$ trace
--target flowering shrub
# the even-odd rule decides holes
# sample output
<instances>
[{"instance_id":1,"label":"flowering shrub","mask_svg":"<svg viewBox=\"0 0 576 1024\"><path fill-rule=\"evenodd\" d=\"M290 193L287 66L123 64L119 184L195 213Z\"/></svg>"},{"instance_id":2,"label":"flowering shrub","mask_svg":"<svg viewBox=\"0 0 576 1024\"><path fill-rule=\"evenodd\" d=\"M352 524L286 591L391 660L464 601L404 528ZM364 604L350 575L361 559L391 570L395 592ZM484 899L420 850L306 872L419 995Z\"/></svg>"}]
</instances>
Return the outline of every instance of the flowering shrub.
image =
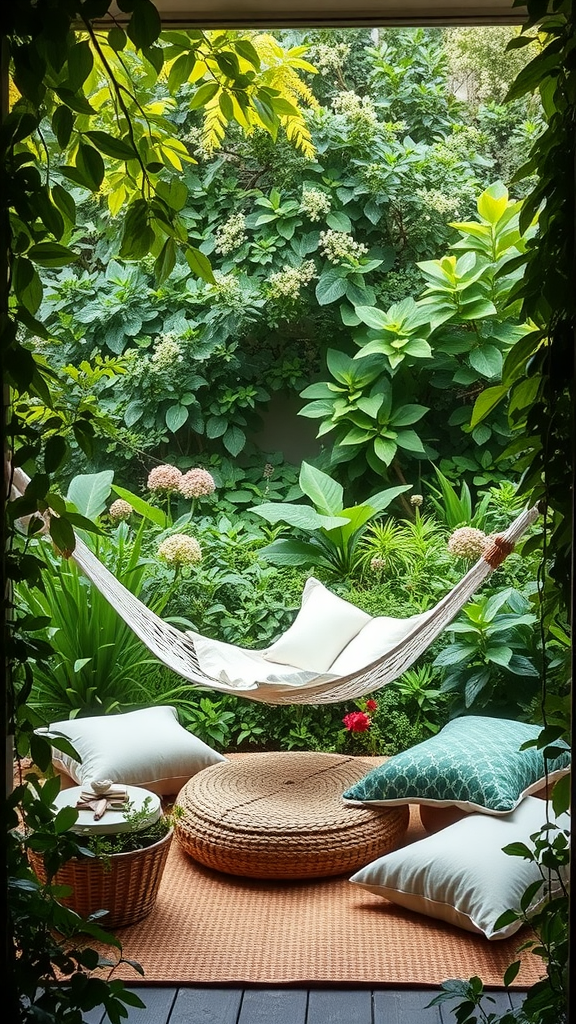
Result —
<instances>
[{"instance_id":1,"label":"flowering shrub","mask_svg":"<svg viewBox=\"0 0 576 1024\"><path fill-rule=\"evenodd\" d=\"M215 251L225 256L238 249L247 238L245 228L246 222L243 214L239 213L232 215L221 225L216 229L216 242Z\"/></svg>"},{"instance_id":2,"label":"flowering shrub","mask_svg":"<svg viewBox=\"0 0 576 1024\"><path fill-rule=\"evenodd\" d=\"M202 557L202 551L199 543L195 538L182 534L174 534L165 539L159 546L157 552L157 556L164 561L171 567L177 568L187 565L195 564L201 561Z\"/></svg>"},{"instance_id":3,"label":"flowering shrub","mask_svg":"<svg viewBox=\"0 0 576 1024\"><path fill-rule=\"evenodd\" d=\"M447 544L448 550L452 555L466 559L473 560L479 558L482 554L487 542L487 536L483 531L472 527L463 527L454 531L450 537Z\"/></svg>"},{"instance_id":4,"label":"flowering shrub","mask_svg":"<svg viewBox=\"0 0 576 1024\"><path fill-rule=\"evenodd\" d=\"M161 465L153 468L150 472L147 481L147 488L151 491L169 493L179 490L182 477L182 473L177 467L170 465Z\"/></svg>"},{"instance_id":5,"label":"flowering shrub","mask_svg":"<svg viewBox=\"0 0 576 1024\"><path fill-rule=\"evenodd\" d=\"M323 254L330 263L337 265L357 260L368 252L368 247L364 244L355 241L349 233L341 231L335 231L330 229L320 233L320 248Z\"/></svg>"},{"instance_id":6,"label":"flowering shrub","mask_svg":"<svg viewBox=\"0 0 576 1024\"><path fill-rule=\"evenodd\" d=\"M175 364L183 362L182 346L175 339L173 335L167 334L155 344L153 353L150 358L150 366L156 372L174 368Z\"/></svg>"},{"instance_id":7,"label":"flowering shrub","mask_svg":"<svg viewBox=\"0 0 576 1024\"><path fill-rule=\"evenodd\" d=\"M115 522L125 521L129 519L133 510L132 506L126 501L122 499L118 499L112 503L109 509L110 518Z\"/></svg>"},{"instance_id":8,"label":"flowering shrub","mask_svg":"<svg viewBox=\"0 0 576 1024\"><path fill-rule=\"evenodd\" d=\"M299 299L301 285L307 285L315 274L315 266L313 261L306 261L298 268L285 265L281 271L271 274L268 280L268 295L272 298L283 298L293 300Z\"/></svg>"},{"instance_id":9,"label":"flowering shrub","mask_svg":"<svg viewBox=\"0 0 576 1024\"><path fill-rule=\"evenodd\" d=\"M306 214L311 221L318 221L325 215L330 212L331 206L331 202L329 196L319 189L310 187L303 187L300 207L300 211Z\"/></svg>"},{"instance_id":10,"label":"flowering shrub","mask_svg":"<svg viewBox=\"0 0 576 1024\"><path fill-rule=\"evenodd\" d=\"M193 468L184 474L181 478L178 489L183 496L189 499L195 499L211 495L215 490L215 482L213 477L207 470L200 468Z\"/></svg>"}]
</instances>

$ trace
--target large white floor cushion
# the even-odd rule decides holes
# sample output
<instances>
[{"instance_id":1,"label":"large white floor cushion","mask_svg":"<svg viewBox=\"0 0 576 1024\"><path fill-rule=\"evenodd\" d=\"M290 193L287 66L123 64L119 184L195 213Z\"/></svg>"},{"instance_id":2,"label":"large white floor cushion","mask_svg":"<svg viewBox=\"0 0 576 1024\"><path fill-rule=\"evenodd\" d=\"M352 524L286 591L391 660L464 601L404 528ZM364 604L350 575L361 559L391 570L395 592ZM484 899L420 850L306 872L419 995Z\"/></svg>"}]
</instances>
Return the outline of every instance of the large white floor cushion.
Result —
<instances>
[{"instance_id":1,"label":"large white floor cushion","mask_svg":"<svg viewBox=\"0 0 576 1024\"><path fill-rule=\"evenodd\" d=\"M175 794L197 772L226 758L187 730L179 723L176 709L171 706L158 706L126 713L74 719L52 723L47 728L35 730L50 740L66 739L77 752L78 759L53 747L53 764L57 770L69 776L79 785L85 785L94 780L108 779L112 781L145 788L162 795Z\"/></svg>"}]
</instances>

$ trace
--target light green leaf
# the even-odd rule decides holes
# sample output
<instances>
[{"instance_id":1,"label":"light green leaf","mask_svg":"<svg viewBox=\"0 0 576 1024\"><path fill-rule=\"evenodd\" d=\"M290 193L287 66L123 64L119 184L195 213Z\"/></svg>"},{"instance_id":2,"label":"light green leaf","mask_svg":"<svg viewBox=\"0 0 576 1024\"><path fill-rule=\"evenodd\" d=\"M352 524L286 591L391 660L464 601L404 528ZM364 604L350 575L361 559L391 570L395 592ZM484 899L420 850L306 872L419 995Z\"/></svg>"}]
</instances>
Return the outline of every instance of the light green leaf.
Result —
<instances>
[{"instance_id":1,"label":"light green leaf","mask_svg":"<svg viewBox=\"0 0 576 1024\"><path fill-rule=\"evenodd\" d=\"M310 464L302 462L299 480L300 489L307 495L318 510L329 515L337 515L342 512L343 502L343 487L329 476Z\"/></svg>"},{"instance_id":2,"label":"light green leaf","mask_svg":"<svg viewBox=\"0 0 576 1024\"><path fill-rule=\"evenodd\" d=\"M111 491L114 474L114 470L108 470L95 474L77 475L71 482L65 499L74 505L78 512L90 519L95 520L106 509L106 503Z\"/></svg>"},{"instance_id":3,"label":"light green leaf","mask_svg":"<svg viewBox=\"0 0 576 1024\"><path fill-rule=\"evenodd\" d=\"M163 510L150 504L139 496L124 488L112 484L112 490L121 498L129 503L136 512L162 529L166 528L168 524L168 519Z\"/></svg>"}]
</instances>

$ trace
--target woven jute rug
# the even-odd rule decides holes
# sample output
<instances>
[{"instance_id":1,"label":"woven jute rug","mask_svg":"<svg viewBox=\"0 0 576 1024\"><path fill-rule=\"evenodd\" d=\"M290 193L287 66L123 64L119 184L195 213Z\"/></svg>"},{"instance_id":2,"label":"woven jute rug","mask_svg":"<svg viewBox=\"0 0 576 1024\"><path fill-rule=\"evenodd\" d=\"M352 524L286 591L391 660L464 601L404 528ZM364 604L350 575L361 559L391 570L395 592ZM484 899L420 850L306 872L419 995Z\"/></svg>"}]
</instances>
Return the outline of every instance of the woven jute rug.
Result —
<instances>
[{"instance_id":1,"label":"woven jute rug","mask_svg":"<svg viewBox=\"0 0 576 1024\"><path fill-rule=\"evenodd\" d=\"M139 962L145 974L141 979L130 966L121 963L112 974L131 983L279 985L300 984L435 987L448 979L479 976L487 987L502 988L504 974L528 933L521 931L511 938L494 942L400 908L351 884L346 877L281 881L236 877L201 866L173 841L154 910L142 922L116 930L124 957ZM523 951L521 969L514 986L528 988L544 974L541 959ZM410 842L424 835L417 813L413 813L405 842Z\"/></svg>"}]
</instances>

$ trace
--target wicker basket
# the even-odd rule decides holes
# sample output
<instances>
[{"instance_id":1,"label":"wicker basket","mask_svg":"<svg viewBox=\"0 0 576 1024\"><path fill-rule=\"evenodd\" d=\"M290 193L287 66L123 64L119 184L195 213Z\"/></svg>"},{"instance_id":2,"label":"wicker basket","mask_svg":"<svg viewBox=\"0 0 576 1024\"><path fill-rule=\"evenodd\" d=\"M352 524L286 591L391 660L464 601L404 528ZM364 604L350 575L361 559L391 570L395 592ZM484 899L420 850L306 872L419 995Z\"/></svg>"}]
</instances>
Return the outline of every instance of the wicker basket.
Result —
<instances>
[{"instance_id":1,"label":"wicker basket","mask_svg":"<svg viewBox=\"0 0 576 1024\"><path fill-rule=\"evenodd\" d=\"M107 914L99 923L107 930L135 923L148 915L154 907L173 835L172 829L161 840L152 845L136 851L112 854L104 858L73 858L60 868L52 880L53 884L70 886L73 890L71 896L61 898L61 902L70 907L84 918L99 910L108 910ZM41 883L45 883L47 878L42 855L29 850L28 855L32 867Z\"/></svg>"}]
</instances>

